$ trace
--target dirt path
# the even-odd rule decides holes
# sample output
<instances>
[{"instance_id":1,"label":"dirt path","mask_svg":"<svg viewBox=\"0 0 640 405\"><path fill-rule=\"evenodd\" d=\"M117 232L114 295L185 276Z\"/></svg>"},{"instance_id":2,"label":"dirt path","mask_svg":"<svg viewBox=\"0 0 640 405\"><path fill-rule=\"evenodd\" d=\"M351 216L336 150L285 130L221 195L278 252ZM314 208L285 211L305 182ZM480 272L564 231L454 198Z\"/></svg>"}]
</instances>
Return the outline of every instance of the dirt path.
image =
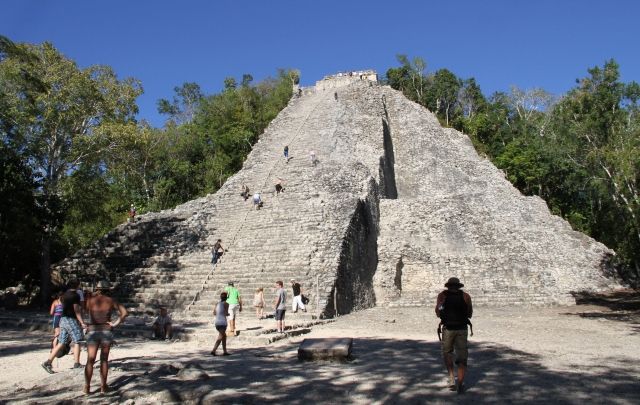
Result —
<instances>
[{"instance_id":1,"label":"dirt path","mask_svg":"<svg viewBox=\"0 0 640 405\"><path fill-rule=\"evenodd\" d=\"M445 389L446 380L435 330L437 323L429 308L377 308L341 317L336 322L314 327L310 334L266 346L257 346L232 340L229 349L234 355L225 358L208 356L209 347L195 347L196 343L182 342L171 343L140 341L126 341L113 349L109 382L114 392L105 396L95 393L99 385L97 370L94 374L94 394L86 397L81 394L83 375L81 370L71 370L72 360L69 355L59 361L54 375L47 374L40 366L47 353L46 336L41 332L3 331L0 343L0 397L11 403L52 403L67 400L92 403L277 403L346 403L367 404L471 402L618 403L640 403L640 317L637 309L611 308L599 304L527 310L514 308L477 308L474 317L474 335L470 347L470 367L466 393L459 396ZM297 345L304 337L354 337L354 360L347 363L313 362L298 362L296 357Z\"/></svg>"}]
</instances>

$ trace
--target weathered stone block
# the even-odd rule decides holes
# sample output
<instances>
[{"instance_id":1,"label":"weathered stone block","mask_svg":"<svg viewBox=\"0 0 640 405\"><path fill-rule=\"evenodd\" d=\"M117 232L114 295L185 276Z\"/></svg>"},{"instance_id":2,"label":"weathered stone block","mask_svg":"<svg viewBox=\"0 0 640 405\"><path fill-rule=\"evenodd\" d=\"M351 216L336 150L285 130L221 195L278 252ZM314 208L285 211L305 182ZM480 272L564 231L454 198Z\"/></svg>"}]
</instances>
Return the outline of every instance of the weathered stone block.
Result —
<instances>
[{"instance_id":1,"label":"weathered stone block","mask_svg":"<svg viewBox=\"0 0 640 405\"><path fill-rule=\"evenodd\" d=\"M298 350L298 360L335 360L344 361L350 359L352 353L353 339L351 338L309 338L302 341Z\"/></svg>"}]
</instances>

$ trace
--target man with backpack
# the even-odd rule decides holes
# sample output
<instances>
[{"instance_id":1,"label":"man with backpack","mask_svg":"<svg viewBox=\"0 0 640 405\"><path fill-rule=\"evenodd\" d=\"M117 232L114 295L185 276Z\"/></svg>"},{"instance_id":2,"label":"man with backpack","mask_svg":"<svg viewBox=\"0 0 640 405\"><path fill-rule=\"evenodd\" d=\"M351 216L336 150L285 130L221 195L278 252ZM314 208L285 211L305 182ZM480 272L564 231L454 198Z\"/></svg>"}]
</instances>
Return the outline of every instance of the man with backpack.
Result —
<instances>
[{"instance_id":1,"label":"man with backpack","mask_svg":"<svg viewBox=\"0 0 640 405\"><path fill-rule=\"evenodd\" d=\"M438 296L435 310L437 315L441 320L441 325L443 326L442 343L442 348L444 361L448 371L449 387L452 390L456 390L459 394L464 392L464 381L467 365L468 353L467 340L468 332L467 325L470 325L470 320L473 312L471 298L469 294L460 289L464 286L457 277L451 277L444 286L448 289L441 292ZM454 367L453 356L455 350L455 364L458 366L457 371L457 385L454 376Z\"/></svg>"}]
</instances>

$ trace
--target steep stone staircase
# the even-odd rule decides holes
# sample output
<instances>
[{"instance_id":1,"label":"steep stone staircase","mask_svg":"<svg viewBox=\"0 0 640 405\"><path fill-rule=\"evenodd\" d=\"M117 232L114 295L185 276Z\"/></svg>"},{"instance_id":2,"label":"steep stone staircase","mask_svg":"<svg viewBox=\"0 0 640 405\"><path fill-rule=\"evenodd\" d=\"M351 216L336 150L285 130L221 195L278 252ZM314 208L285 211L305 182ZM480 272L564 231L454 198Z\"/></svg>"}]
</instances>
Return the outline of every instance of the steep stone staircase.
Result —
<instances>
[{"instance_id":1,"label":"steep stone staircase","mask_svg":"<svg viewBox=\"0 0 640 405\"><path fill-rule=\"evenodd\" d=\"M374 179L378 174L382 143L381 111L379 98L369 100L378 106L367 112L354 102L359 96L357 90L345 95L344 100L335 100L333 91L312 93L291 100L289 106L271 123L245 162L242 171L230 178L216 194L195 200L164 212L141 215L135 223L122 225L98 242L94 248L77 253L57 266L60 275L79 274L88 285L105 276L115 282L117 295L134 314L148 317L162 304L172 309L191 328L210 317L213 306L226 283L232 280L240 291L248 310L256 287L265 287L265 298L270 306L275 281L295 279L303 285L304 293L311 299L310 308L315 315L326 315L327 308L335 305L337 274L345 248L344 236L353 228L352 219L360 203L376 192ZM250 188L251 193L260 192L265 205L259 210L254 209L251 199L244 201L239 194L244 183ZM226 252L215 269L210 262L212 245L218 238L222 239ZM276 196L274 184L279 177L286 189ZM318 161L314 166L309 157L310 150L314 150ZM289 161L283 158L284 145L289 145Z\"/></svg>"},{"instance_id":2,"label":"steep stone staircase","mask_svg":"<svg viewBox=\"0 0 640 405\"><path fill-rule=\"evenodd\" d=\"M311 307L322 311L333 286L331 268L336 265L340 254L340 241L345 230L344 218L351 216L344 208L332 207L330 194L343 192L347 199L357 200L349 192L354 185L333 190L345 174L344 165L350 164L349 150L344 144L351 137L344 133L344 125L354 121L354 114L334 99L332 92L321 92L308 96L308 100L295 100L283 120L283 129L267 133L261 140L267 146L255 148L248 161L258 163L245 165L245 170L230 180L218 204L223 216L234 220L223 228L209 230L222 238L227 250L220 265L209 276L197 295L196 300L187 307L187 312L191 317L201 318L209 316L220 292L229 281L233 281L240 290L246 304L250 304L254 291L260 287L265 288L265 295L270 304L275 281L282 280L288 287L290 277L300 282L312 300ZM265 203L260 210L254 209L251 199L244 203L239 195L242 184L248 185L252 193L259 190ZM274 185L277 178L283 179L285 191L276 196ZM315 151L319 163L313 165L309 156L311 150ZM283 158L283 147L289 145L289 161ZM354 210L350 204L345 208Z\"/></svg>"}]
</instances>

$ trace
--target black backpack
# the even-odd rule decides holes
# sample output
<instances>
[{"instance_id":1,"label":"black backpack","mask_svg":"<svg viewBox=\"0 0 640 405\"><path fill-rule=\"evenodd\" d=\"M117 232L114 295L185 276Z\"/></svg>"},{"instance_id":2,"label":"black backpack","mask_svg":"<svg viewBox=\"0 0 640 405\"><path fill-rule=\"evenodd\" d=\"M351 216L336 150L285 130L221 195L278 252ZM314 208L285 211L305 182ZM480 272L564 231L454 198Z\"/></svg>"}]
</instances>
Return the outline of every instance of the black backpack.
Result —
<instances>
[{"instance_id":1,"label":"black backpack","mask_svg":"<svg viewBox=\"0 0 640 405\"><path fill-rule=\"evenodd\" d=\"M469 320L467 316L468 310L462 291L444 291L445 297L443 307L440 312L440 317L444 326L448 329L465 329L466 325L470 324Z\"/></svg>"}]
</instances>

